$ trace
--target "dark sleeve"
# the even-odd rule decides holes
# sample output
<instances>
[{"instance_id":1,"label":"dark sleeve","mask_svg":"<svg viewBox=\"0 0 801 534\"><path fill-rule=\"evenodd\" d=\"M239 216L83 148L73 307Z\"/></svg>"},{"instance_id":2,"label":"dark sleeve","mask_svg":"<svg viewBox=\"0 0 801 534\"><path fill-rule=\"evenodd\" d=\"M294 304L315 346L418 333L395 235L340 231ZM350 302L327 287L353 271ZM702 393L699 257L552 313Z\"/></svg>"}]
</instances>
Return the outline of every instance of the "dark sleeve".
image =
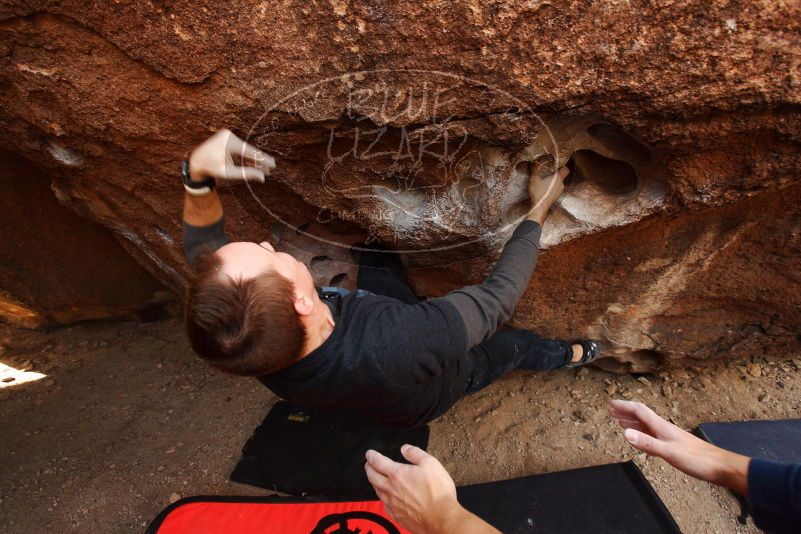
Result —
<instances>
[{"instance_id":1,"label":"dark sleeve","mask_svg":"<svg viewBox=\"0 0 801 534\"><path fill-rule=\"evenodd\" d=\"M503 250L491 273L481 284L470 286L451 292L442 298L453 304L461 316L467 331L469 347L473 347L494 333L500 325L509 320L532 275L538 255L541 227L537 222L525 220L516 228Z\"/></svg>"},{"instance_id":2,"label":"dark sleeve","mask_svg":"<svg viewBox=\"0 0 801 534\"><path fill-rule=\"evenodd\" d=\"M769 533L796 533L801 532L801 464L785 464L762 460L754 458L750 461L748 471L748 496L753 508L753 514L756 526Z\"/></svg>"},{"instance_id":3,"label":"dark sleeve","mask_svg":"<svg viewBox=\"0 0 801 534\"><path fill-rule=\"evenodd\" d=\"M185 255L190 265L194 264L195 259L201 250L205 250L216 251L217 249L230 242L230 239L224 230L224 217L212 225L201 227L191 225L183 221L183 233L184 249Z\"/></svg>"}]
</instances>

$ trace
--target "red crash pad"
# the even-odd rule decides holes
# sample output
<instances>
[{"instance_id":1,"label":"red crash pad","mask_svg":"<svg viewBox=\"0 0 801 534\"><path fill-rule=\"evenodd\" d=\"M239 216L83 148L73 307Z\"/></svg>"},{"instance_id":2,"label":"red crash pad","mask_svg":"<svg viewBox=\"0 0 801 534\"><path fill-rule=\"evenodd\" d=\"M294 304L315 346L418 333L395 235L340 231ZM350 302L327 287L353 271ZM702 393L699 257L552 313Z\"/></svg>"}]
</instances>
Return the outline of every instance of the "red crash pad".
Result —
<instances>
[{"instance_id":1,"label":"red crash pad","mask_svg":"<svg viewBox=\"0 0 801 534\"><path fill-rule=\"evenodd\" d=\"M265 502L265 498L231 497L221 501L221 497L192 497L177 502L165 510L149 527L146 534L247 534L270 533L299 534L345 534L349 533L374 534L409 534L388 518L381 501L364 501L309 503Z\"/></svg>"}]
</instances>

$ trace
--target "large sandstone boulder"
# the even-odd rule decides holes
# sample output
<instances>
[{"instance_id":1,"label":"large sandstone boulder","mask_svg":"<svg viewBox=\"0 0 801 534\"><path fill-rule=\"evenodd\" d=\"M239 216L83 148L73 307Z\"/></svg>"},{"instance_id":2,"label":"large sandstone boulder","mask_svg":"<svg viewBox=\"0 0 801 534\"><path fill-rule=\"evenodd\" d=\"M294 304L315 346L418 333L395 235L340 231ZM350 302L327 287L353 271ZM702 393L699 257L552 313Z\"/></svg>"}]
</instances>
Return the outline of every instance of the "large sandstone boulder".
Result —
<instances>
[{"instance_id":1,"label":"large sandstone boulder","mask_svg":"<svg viewBox=\"0 0 801 534\"><path fill-rule=\"evenodd\" d=\"M528 205L524 182L532 159L568 165L573 171L565 194L544 228L541 261L513 322L559 336L594 335L606 341L615 357L604 365L637 371L707 359L798 352L801 321L798 266L801 261L801 111L801 6L774 2L685 2L665 7L590 1L428 2L180 2L168 6L136 0L125 3L32 1L0 7L1 147L35 162L50 179L60 203L115 232L124 249L169 287L180 292L188 272L181 250L179 162L190 149L217 128L227 127L276 156L278 169L265 185L222 187L229 231L239 240L270 237L308 262L322 284L353 284L349 245L378 239L401 253L420 295L434 295L482 278Z\"/></svg>"}]
</instances>

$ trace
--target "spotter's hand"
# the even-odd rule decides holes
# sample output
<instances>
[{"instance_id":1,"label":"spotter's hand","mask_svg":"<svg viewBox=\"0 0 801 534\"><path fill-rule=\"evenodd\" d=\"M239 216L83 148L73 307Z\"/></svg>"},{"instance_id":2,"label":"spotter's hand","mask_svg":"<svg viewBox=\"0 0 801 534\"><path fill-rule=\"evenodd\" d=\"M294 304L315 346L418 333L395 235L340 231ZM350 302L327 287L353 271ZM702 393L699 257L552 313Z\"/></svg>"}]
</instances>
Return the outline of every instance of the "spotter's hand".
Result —
<instances>
[{"instance_id":1,"label":"spotter's hand","mask_svg":"<svg viewBox=\"0 0 801 534\"><path fill-rule=\"evenodd\" d=\"M263 183L265 178L276 165L273 157L245 142L227 129L221 129L211 136L194 150L189 158L190 176L194 181L201 181L210 176L216 179L252 181ZM235 164L234 156L239 158L240 165Z\"/></svg>"},{"instance_id":2,"label":"spotter's hand","mask_svg":"<svg viewBox=\"0 0 801 534\"><path fill-rule=\"evenodd\" d=\"M695 478L726 487L746 497L748 490L748 476L749 458L717 447L698 438L662 418L642 403L622 400L611 400L610 412L624 430L625 439L634 447L650 455L660 457L679 470Z\"/></svg>"},{"instance_id":3,"label":"spotter's hand","mask_svg":"<svg viewBox=\"0 0 801 534\"><path fill-rule=\"evenodd\" d=\"M401 455L412 464L397 463L374 450L367 451L365 469L369 480L389 515L402 526L411 532L428 533L437 531L434 525L443 520L443 516L461 508L457 502L455 485L451 477L437 459L421 449L410 445L404 445L401 449Z\"/></svg>"}]
</instances>

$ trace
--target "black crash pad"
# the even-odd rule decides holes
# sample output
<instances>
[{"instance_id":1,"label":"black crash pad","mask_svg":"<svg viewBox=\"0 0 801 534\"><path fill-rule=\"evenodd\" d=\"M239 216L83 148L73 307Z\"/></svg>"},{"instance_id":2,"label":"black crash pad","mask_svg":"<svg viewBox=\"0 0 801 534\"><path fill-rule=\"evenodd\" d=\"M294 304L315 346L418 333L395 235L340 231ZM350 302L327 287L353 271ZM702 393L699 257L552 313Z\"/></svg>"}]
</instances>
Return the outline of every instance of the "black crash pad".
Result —
<instances>
[{"instance_id":1,"label":"black crash pad","mask_svg":"<svg viewBox=\"0 0 801 534\"><path fill-rule=\"evenodd\" d=\"M468 486L458 488L458 497L464 507L488 521L505 534L539 532L567 534L604 533L680 533L679 528L661 500L633 462L624 462L531 476L504 481Z\"/></svg>"},{"instance_id":2,"label":"black crash pad","mask_svg":"<svg viewBox=\"0 0 801 534\"><path fill-rule=\"evenodd\" d=\"M426 449L428 444L429 430L427 426L405 429L386 426L364 417L345 413L334 413L316 409L300 407L280 400L273 407L243 448L242 456L231 475L231 480L294 495L323 495L330 497L376 498L366 477L364 453L369 449L374 449L397 461L404 461L400 454L400 447L407 443Z\"/></svg>"},{"instance_id":3,"label":"black crash pad","mask_svg":"<svg viewBox=\"0 0 801 534\"><path fill-rule=\"evenodd\" d=\"M784 463L801 463L801 419L788 419L784 420L759 420L738 422L704 423L698 426L698 434L707 441L717 446L746 456Z\"/></svg>"}]
</instances>

